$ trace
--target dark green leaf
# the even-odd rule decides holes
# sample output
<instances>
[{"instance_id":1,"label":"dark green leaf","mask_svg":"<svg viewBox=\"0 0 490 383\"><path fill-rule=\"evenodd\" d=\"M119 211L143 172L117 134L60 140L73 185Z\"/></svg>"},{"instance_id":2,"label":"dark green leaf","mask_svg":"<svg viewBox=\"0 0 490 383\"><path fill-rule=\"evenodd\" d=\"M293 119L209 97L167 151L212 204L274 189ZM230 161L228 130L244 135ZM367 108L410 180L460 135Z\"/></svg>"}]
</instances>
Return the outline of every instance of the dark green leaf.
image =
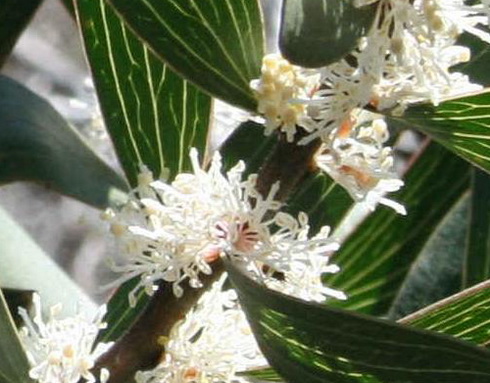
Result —
<instances>
[{"instance_id":1,"label":"dark green leaf","mask_svg":"<svg viewBox=\"0 0 490 383\"><path fill-rule=\"evenodd\" d=\"M435 229L422 250L413 264L390 310L390 319L397 319L413 312L460 291L463 265L468 225L469 193L465 193L446 215Z\"/></svg>"},{"instance_id":2,"label":"dark green leaf","mask_svg":"<svg viewBox=\"0 0 490 383\"><path fill-rule=\"evenodd\" d=\"M324 280L328 285L344 291L348 296L347 301L331 301L335 305L377 315L385 314L391 304L406 276L411 264L416 258L430 236L450 207L457 201L467 188L469 179L469 165L437 144L431 142L404 177L405 185L400 192L390 195L391 198L404 204L408 213L407 217L398 215L391 210L381 206L358 227L341 247L334 257L333 262L339 264L341 272L329 276ZM441 176L441 174L451 174L450 178Z\"/></svg>"},{"instance_id":3,"label":"dark green leaf","mask_svg":"<svg viewBox=\"0 0 490 383\"><path fill-rule=\"evenodd\" d=\"M32 306L32 299L34 291L32 290L19 289L3 288L2 291L7 304L16 326L19 327L22 323L22 319L18 313L18 308L22 307L28 311Z\"/></svg>"},{"instance_id":4,"label":"dark green leaf","mask_svg":"<svg viewBox=\"0 0 490 383\"><path fill-rule=\"evenodd\" d=\"M33 290L40 294L43 311L49 313L50 307L59 303L63 305L63 315L68 315L76 313L82 302L82 308L90 315L95 313L96 307L89 298L56 264L29 236L4 210L0 208L0 287L22 290Z\"/></svg>"},{"instance_id":5,"label":"dark green leaf","mask_svg":"<svg viewBox=\"0 0 490 383\"><path fill-rule=\"evenodd\" d=\"M248 121L241 124L223 143L220 148L220 152L223 157L224 168L229 169L242 159L246 164L246 174L257 173L262 163L273 148L277 141L276 135L272 135L268 137L264 137L264 126L252 121Z\"/></svg>"},{"instance_id":6,"label":"dark green leaf","mask_svg":"<svg viewBox=\"0 0 490 383\"><path fill-rule=\"evenodd\" d=\"M262 351L272 366L290 383L322 383L326 382L343 383L363 382L378 383L482 383L490 381L490 352L457 339L431 332L415 329L375 318L322 305L304 302L268 289L243 274L232 263L228 262L227 269L238 293L239 298Z\"/></svg>"},{"instance_id":7,"label":"dark green leaf","mask_svg":"<svg viewBox=\"0 0 490 383\"><path fill-rule=\"evenodd\" d=\"M490 91L486 90L482 93L470 95L453 100L446 101L437 106L426 104L421 104L410 106L402 117L391 116L390 119L400 119L404 124L427 134L443 145L463 158L490 173Z\"/></svg>"},{"instance_id":8,"label":"dark green leaf","mask_svg":"<svg viewBox=\"0 0 490 383\"><path fill-rule=\"evenodd\" d=\"M261 382L283 382L284 380L278 373L268 366L267 368L260 369L256 370L250 370L240 374L241 375L246 376L250 378L253 378Z\"/></svg>"},{"instance_id":9,"label":"dark green leaf","mask_svg":"<svg viewBox=\"0 0 490 383\"><path fill-rule=\"evenodd\" d=\"M254 111L257 103L249 87L250 80L259 77L263 50L263 30L258 0L111 0L109 1L128 24L151 48L160 57L178 73L210 94L232 104Z\"/></svg>"},{"instance_id":10,"label":"dark green leaf","mask_svg":"<svg viewBox=\"0 0 490 383\"><path fill-rule=\"evenodd\" d=\"M127 186L123 179L94 153L78 134L46 101L13 80L0 76L0 184L22 180L34 181L65 194L97 207L104 208L108 206L111 200L122 196L121 190L126 190Z\"/></svg>"},{"instance_id":11,"label":"dark green leaf","mask_svg":"<svg viewBox=\"0 0 490 383\"><path fill-rule=\"evenodd\" d=\"M333 228L337 226L353 204L352 200L344 188L337 184L325 174L320 171L309 176L287 202L286 210L290 213L296 216L299 211L305 211L308 215L312 234L316 233L321 227L327 225Z\"/></svg>"},{"instance_id":12,"label":"dark green leaf","mask_svg":"<svg viewBox=\"0 0 490 383\"><path fill-rule=\"evenodd\" d=\"M458 40L458 45L468 46L471 50L471 60L466 63L458 65L452 68L456 71L460 71L468 75L472 82L485 86L490 86L490 78L488 75L488 69L490 65L490 45L474 35L469 33L463 33Z\"/></svg>"},{"instance_id":13,"label":"dark green leaf","mask_svg":"<svg viewBox=\"0 0 490 383\"><path fill-rule=\"evenodd\" d=\"M145 164L151 169L156 177L162 176L165 168L169 169L171 178L177 173L189 169L190 165L188 154L191 146L198 148L203 156L206 142L211 104L210 98L182 79L161 63L122 23L111 8L104 5L104 0L77 0L78 17L103 114L119 158L131 184L135 185L140 164ZM126 4L137 4L135 0Z\"/></svg>"},{"instance_id":14,"label":"dark green leaf","mask_svg":"<svg viewBox=\"0 0 490 383\"><path fill-rule=\"evenodd\" d=\"M106 342L115 341L121 337L130 327L134 323L137 318L143 311L150 299L143 289L136 294L136 304L134 307L130 307L128 303L128 294L140 280L139 276L128 281L117 289L110 299L107 305L107 313L104 318L104 322L107 323L107 327L99 332L97 342L101 341Z\"/></svg>"},{"instance_id":15,"label":"dark green leaf","mask_svg":"<svg viewBox=\"0 0 490 383\"><path fill-rule=\"evenodd\" d=\"M354 7L354 0L283 0L279 47L284 57L294 64L306 67L319 67L328 65L339 60L356 47L361 36L365 35L374 20L376 5L366 6L360 8Z\"/></svg>"},{"instance_id":16,"label":"dark green leaf","mask_svg":"<svg viewBox=\"0 0 490 383\"><path fill-rule=\"evenodd\" d=\"M490 176L486 173L477 169L473 169L471 209L470 217L468 242L466 252L463 280L463 286L467 287L486 280L490 278Z\"/></svg>"},{"instance_id":17,"label":"dark green leaf","mask_svg":"<svg viewBox=\"0 0 490 383\"><path fill-rule=\"evenodd\" d=\"M38 8L42 1L43 0L22 0L22 6L19 6L18 0L4 0L0 2L0 67L2 66L10 54L13 47Z\"/></svg>"},{"instance_id":18,"label":"dark green leaf","mask_svg":"<svg viewBox=\"0 0 490 383\"><path fill-rule=\"evenodd\" d=\"M33 381L28 377L29 366L27 358L16 332L14 323L7 307L7 305L1 290L0 288L0 367L0 382L5 383L28 383Z\"/></svg>"},{"instance_id":19,"label":"dark green leaf","mask_svg":"<svg viewBox=\"0 0 490 383\"><path fill-rule=\"evenodd\" d=\"M485 281L478 285L472 287L450 297L436 303L400 320L400 322L421 328L439 332L457 337L476 344L488 346L490 339L490 281Z\"/></svg>"}]
</instances>

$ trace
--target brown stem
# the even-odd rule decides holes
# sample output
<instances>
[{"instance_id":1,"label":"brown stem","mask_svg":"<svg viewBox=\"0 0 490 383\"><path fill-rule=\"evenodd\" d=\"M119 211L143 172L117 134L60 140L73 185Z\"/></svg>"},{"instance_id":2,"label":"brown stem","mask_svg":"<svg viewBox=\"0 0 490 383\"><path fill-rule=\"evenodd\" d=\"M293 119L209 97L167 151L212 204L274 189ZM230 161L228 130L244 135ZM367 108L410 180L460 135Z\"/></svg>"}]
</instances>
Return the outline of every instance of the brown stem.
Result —
<instances>
[{"instance_id":1,"label":"brown stem","mask_svg":"<svg viewBox=\"0 0 490 383\"><path fill-rule=\"evenodd\" d=\"M220 259L211 264L213 271L211 275L202 275L201 280L203 287L198 289L193 288L183 283L184 291L182 298L175 298L170 283L162 282L159 288L145 310L129 330L113 347L100 357L93 370L94 375L98 376L101 368L107 368L110 372L110 377L108 383L126 383L131 380L137 371L155 367L163 356L164 348L157 340L162 337L168 337L172 328L176 322L185 317L186 313L194 306L202 295L223 272L223 264ZM320 140L316 140L305 146L299 146L295 143L288 143L281 135L274 149L264 163L258 174L257 189L263 196L267 195L271 187L276 181L280 181L280 187L275 199L283 202L303 179L312 168L313 155L320 145Z\"/></svg>"},{"instance_id":2,"label":"brown stem","mask_svg":"<svg viewBox=\"0 0 490 383\"><path fill-rule=\"evenodd\" d=\"M201 275L202 288L192 288L186 282L182 285L184 292L182 297L178 298L174 295L171 284L167 282L161 282L159 288L142 314L128 332L124 335L105 353L98 359L93 371L94 375L98 376L101 368L107 368L110 372L109 383L126 383L131 381L137 371L152 368L157 365L165 349L157 340L162 337L168 337L172 328L176 322L184 318L187 313L194 306L201 296L222 273L224 269L222 260L218 259L210 265L213 271L211 275Z\"/></svg>"}]
</instances>

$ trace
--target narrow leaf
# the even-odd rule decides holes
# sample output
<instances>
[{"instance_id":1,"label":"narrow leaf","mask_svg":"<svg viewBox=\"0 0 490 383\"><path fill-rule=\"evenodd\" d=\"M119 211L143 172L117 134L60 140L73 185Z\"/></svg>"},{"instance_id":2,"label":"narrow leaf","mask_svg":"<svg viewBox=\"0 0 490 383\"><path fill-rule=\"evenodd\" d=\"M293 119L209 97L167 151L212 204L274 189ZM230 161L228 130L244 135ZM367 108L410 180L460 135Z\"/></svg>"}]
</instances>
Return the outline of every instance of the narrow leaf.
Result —
<instances>
[{"instance_id":1,"label":"narrow leaf","mask_svg":"<svg viewBox=\"0 0 490 383\"><path fill-rule=\"evenodd\" d=\"M263 28L258 0L111 0L109 1L128 24L151 48L155 53L178 73L210 94L227 102L254 111L257 104L249 87L250 80L259 77L263 50Z\"/></svg>"},{"instance_id":2,"label":"narrow leaf","mask_svg":"<svg viewBox=\"0 0 490 383\"><path fill-rule=\"evenodd\" d=\"M211 104L210 98L182 79L159 61L135 36L122 22L110 7L106 6L103 0L77 0L78 17L104 118L120 161L131 184L135 186L140 164L145 164L158 177L165 174L165 168L170 171L170 177L189 168L189 148L193 146L204 152L206 142Z\"/></svg>"},{"instance_id":3,"label":"narrow leaf","mask_svg":"<svg viewBox=\"0 0 490 383\"><path fill-rule=\"evenodd\" d=\"M403 116L399 117L391 116L390 119L400 120L404 124L425 133L441 144L461 157L486 171L490 173L490 91L486 90L484 92L446 101L437 106L426 104L414 105L408 108Z\"/></svg>"},{"instance_id":4,"label":"narrow leaf","mask_svg":"<svg viewBox=\"0 0 490 383\"><path fill-rule=\"evenodd\" d=\"M488 346L490 339L490 281L486 281L481 283L414 313L400 320L401 323L408 324L415 327L440 332L446 334L480 345Z\"/></svg>"},{"instance_id":5,"label":"narrow leaf","mask_svg":"<svg viewBox=\"0 0 490 383\"><path fill-rule=\"evenodd\" d=\"M429 238L415 261L411 266L410 270L390 310L389 317L395 320L460 291L462 273L468 226L469 193L465 193L448 212L435 229Z\"/></svg>"},{"instance_id":6,"label":"narrow leaf","mask_svg":"<svg viewBox=\"0 0 490 383\"><path fill-rule=\"evenodd\" d=\"M22 307L28 311L32 306L32 299L34 291L32 290L19 289L3 288L2 291L8 307L15 324L18 328L22 323L22 319L18 312L18 308Z\"/></svg>"},{"instance_id":7,"label":"narrow leaf","mask_svg":"<svg viewBox=\"0 0 490 383\"><path fill-rule=\"evenodd\" d=\"M106 208L112 199L123 198L122 190L126 190L127 186L123 179L94 153L75 130L61 117L49 103L20 84L6 77L0 77L0 184L23 180L38 182L59 192L100 208Z\"/></svg>"},{"instance_id":8,"label":"narrow leaf","mask_svg":"<svg viewBox=\"0 0 490 383\"><path fill-rule=\"evenodd\" d=\"M404 204L408 212L407 216L399 216L391 210L381 206L359 225L334 256L333 261L340 265L341 271L324 279L327 285L344 291L348 296L347 301L332 301L334 305L376 315L384 315L390 306L406 276L411 264L416 258L430 236L450 207L457 201L467 188L469 177L469 165L437 144L431 143L405 175L405 185L400 192L389 197ZM451 178L441 177L441 174L451 174Z\"/></svg>"},{"instance_id":9,"label":"narrow leaf","mask_svg":"<svg viewBox=\"0 0 490 383\"><path fill-rule=\"evenodd\" d=\"M0 290L0 370L0 382L5 383L25 383L32 382L28 375L29 367L27 358L16 332L14 323L1 290Z\"/></svg>"},{"instance_id":10,"label":"narrow leaf","mask_svg":"<svg viewBox=\"0 0 490 383\"><path fill-rule=\"evenodd\" d=\"M229 261L227 269L238 293L239 298L262 351L272 366L290 383L343 382L410 383L444 383L465 382L482 383L490 380L490 351L450 337L427 331L411 328L387 321L322 305L304 302L268 289L247 277Z\"/></svg>"},{"instance_id":11,"label":"narrow leaf","mask_svg":"<svg viewBox=\"0 0 490 383\"><path fill-rule=\"evenodd\" d=\"M138 317L144 310L150 299L144 290L140 290L136 295L136 305L132 307L128 305L128 294L136 285L141 278L138 276L126 282L116 290L107 303L107 313L103 319L107 326L106 328L101 330L98 335L97 342L108 342L115 341L118 339L128 330Z\"/></svg>"},{"instance_id":12,"label":"narrow leaf","mask_svg":"<svg viewBox=\"0 0 490 383\"><path fill-rule=\"evenodd\" d=\"M468 241L466 252L463 280L463 286L467 287L486 280L490 278L490 176L486 173L478 169L473 169L472 178L472 193Z\"/></svg>"},{"instance_id":13,"label":"narrow leaf","mask_svg":"<svg viewBox=\"0 0 490 383\"><path fill-rule=\"evenodd\" d=\"M3 0L0 4L0 67L2 66L10 54L15 44L22 33L35 13L42 1L42 0L22 0L22 6L18 6L18 0Z\"/></svg>"},{"instance_id":14,"label":"narrow leaf","mask_svg":"<svg viewBox=\"0 0 490 383\"><path fill-rule=\"evenodd\" d=\"M376 9L376 5L356 7L353 0L284 0L283 2L280 32L280 48L282 53L291 63L306 67L319 67L328 65L339 60L351 51L357 46L359 38L366 34L374 19Z\"/></svg>"}]
</instances>

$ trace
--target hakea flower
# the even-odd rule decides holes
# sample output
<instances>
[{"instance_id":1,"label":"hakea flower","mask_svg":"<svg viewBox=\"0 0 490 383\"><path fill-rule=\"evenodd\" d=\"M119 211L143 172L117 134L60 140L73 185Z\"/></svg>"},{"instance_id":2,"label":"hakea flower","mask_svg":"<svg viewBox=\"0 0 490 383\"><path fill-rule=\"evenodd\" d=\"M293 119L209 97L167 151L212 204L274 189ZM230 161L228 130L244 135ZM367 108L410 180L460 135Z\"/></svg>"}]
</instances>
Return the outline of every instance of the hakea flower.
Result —
<instances>
[{"instance_id":1,"label":"hakea flower","mask_svg":"<svg viewBox=\"0 0 490 383\"><path fill-rule=\"evenodd\" d=\"M399 179L393 168L393 157L391 148L384 145L389 137L389 133L385 121L379 118L362 117L366 113L360 113L358 122L349 127L343 126L338 130L334 130L331 134L332 138L328 144L324 143L315 157L317 166L324 171L347 190L354 200L363 204L373 211L378 203L386 205L394 209L397 213L405 215L406 211L402 205L383 196L387 193L397 191L403 186L403 181Z\"/></svg>"},{"instance_id":2,"label":"hakea flower","mask_svg":"<svg viewBox=\"0 0 490 383\"><path fill-rule=\"evenodd\" d=\"M265 134L269 136L275 129L279 129L285 133L288 141L292 143L298 125L309 131L313 121L307 114L307 108L303 100L311 98L319 84L319 74L311 73L289 63L288 61L277 54L269 54L264 57L261 72L261 78L251 82L250 86L255 92L258 102L258 112L264 115L266 121L265 128L266 126Z\"/></svg>"},{"instance_id":3,"label":"hakea flower","mask_svg":"<svg viewBox=\"0 0 490 383\"><path fill-rule=\"evenodd\" d=\"M149 295L154 292L156 283L160 280L171 282L176 296L181 296L183 292L181 284L187 281L193 289L201 287L200 273L208 274L212 272L210 264L223 254L227 254L236 259L245 259L256 270L266 269L272 273L283 273L292 277L286 280L295 280L292 275L308 272L317 273L317 279L311 278L299 288L302 297L310 300L307 290L311 285L314 290L311 299L320 300L318 290L332 296L344 298L343 294L324 289L314 283L321 283L320 277L321 273L337 271L336 267L326 266L329 254L338 248L338 244L326 235L324 229L322 238L316 237L309 241L307 237L308 229L306 215L300 215L300 221L285 213L278 212L281 204L273 199L278 189L278 184L273 185L265 199L255 190L256 175L249 176L247 180L242 180L244 165L240 162L224 176L221 172L221 160L219 153L215 154L208 171L204 171L199 165L197 151L193 149L190 154L193 170L191 174L179 174L173 182L154 181L149 172L145 170L139 178L139 185L131 194L128 202L120 208L106 212L105 218L109 220L119 248L120 259L113 265L113 269L123 274L111 284L117 285L138 275L141 279L129 295L130 303L134 305L136 292L143 288Z\"/></svg>"},{"instance_id":4,"label":"hakea flower","mask_svg":"<svg viewBox=\"0 0 490 383\"><path fill-rule=\"evenodd\" d=\"M102 318L106 311L103 305L94 318L90 320L80 313L72 317L58 319L62 305L53 306L50 310L50 316L46 322L42 320L39 294L34 294L33 299L35 313L31 320L25 309L19 307L19 313L24 321L25 327L21 328L19 335L32 369L28 372L30 377L40 383L78 383L82 377L88 383L98 380L103 383L109 378L109 370L102 369L99 377L95 377L90 371L94 367L96 359L110 348L112 344L99 342L94 346L99 330L105 327Z\"/></svg>"},{"instance_id":5,"label":"hakea flower","mask_svg":"<svg viewBox=\"0 0 490 383\"><path fill-rule=\"evenodd\" d=\"M263 366L268 364L260 351L245 316L238 303L236 294L234 290L222 290L227 275L223 275L219 281L215 282L210 290L205 292L195 307L187 314L185 318L173 327L168 337L162 340L165 347L165 357L156 368L150 371L141 371L136 374L136 383L198 383L217 382L221 383L242 382L247 381L236 374L246 370Z\"/></svg>"},{"instance_id":6,"label":"hakea flower","mask_svg":"<svg viewBox=\"0 0 490 383\"><path fill-rule=\"evenodd\" d=\"M265 56L261 79L250 82L259 102L259 112L266 116L266 133L277 127L286 133L290 142L297 128L291 125L296 119L296 125L303 127L309 134L299 140L298 144L306 144L317 138L329 142L333 130L338 129L349 117L355 109L369 106L379 110L392 109L392 113L402 113L407 104L429 101L436 105L444 98L454 97L481 89L479 85L471 83L468 77L450 69L454 65L469 61L470 49L456 44L459 35L463 32L471 33L486 42L490 42L490 34L478 27L489 23L489 1L471 7L462 0L379 0L374 21L368 34L361 39L357 48L339 61L316 71L303 69L289 64L278 56ZM282 67L288 68L286 78L307 78L308 81L294 82L294 86L269 86L269 84L285 84ZM292 120L283 119L278 111L293 106L297 112ZM372 0L357 0L356 5L363 6L377 2ZM269 106L273 113L267 113Z\"/></svg>"}]
</instances>

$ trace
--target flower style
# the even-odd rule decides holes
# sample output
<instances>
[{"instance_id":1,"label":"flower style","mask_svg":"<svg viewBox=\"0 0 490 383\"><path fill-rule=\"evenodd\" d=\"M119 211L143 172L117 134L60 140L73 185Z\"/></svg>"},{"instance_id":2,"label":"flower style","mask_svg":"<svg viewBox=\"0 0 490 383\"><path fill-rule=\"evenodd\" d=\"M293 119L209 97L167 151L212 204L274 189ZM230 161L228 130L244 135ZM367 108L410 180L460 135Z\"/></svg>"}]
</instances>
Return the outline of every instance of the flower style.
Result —
<instances>
[{"instance_id":1,"label":"flower style","mask_svg":"<svg viewBox=\"0 0 490 383\"><path fill-rule=\"evenodd\" d=\"M111 223L111 228L116 237L122 259L113 265L113 270L124 273L112 283L117 285L136 276L140 276L140 280L129 296L130 303L134 305L136 292L143 288L149 294L153 293L157 281L164 280L172 283L175 296L181 296L183 292L181 284L187 280L192 288L201 288L200 273L212 273L210 264L224 253L236 259L246 260L250 270L254 270L266 281L272 280L277 273L284 273L285 279L280 283L285 286L292 283L299 283L298 287L285 289L291 292L295 291L305 299L324 300L325 296L318 292L344 299L344 294L321 287L321 273L337 271L336 266L327 266L329 254L338 248L338 244L328 237L328 228L324 229L321 236L308 240L308 228L306 215L300 215L299 221L287 214L278 211L281 206L274 198L279 184L274 184L265 199L255 189L256 175L249 176L246 181L242 181L244 165L240 162L225 175L221 173L221 157L216 153L207 172L199 167L197 150L191 150L192 174L179 174L173 182L154 181L149 172L145 170L139 178L139 185L122 208L108 211L105 216ZM296 277L300 275L313 274L308 278Z\"/></svg>"},{"instance_id":2,"label":"flower style","mask_svg":"<svg viewBox=\"0 0 490 383\"><path fill-rule=\"evenodd\" d=\"M166 356L154 370L138 372L136 376L137 383L147 383L218 382L222 383L235 382L246 382L237 373L249 369L263 366L267 363L260 351L243 312L240 308L234 290L222 290L227 275L223 275L201 298L195 307L186 315L185 319L177 323L172 329L168 338L164 340Z\"/></svg>"},{"instance_id":3,"label":"flower style","mask_svg":"<svg viewBox=\"0 0 490 383\"><path fill-rule=\"evenodd\" d=\"M406 210L402 205L384 197L386 193L397 191L403 186L403 181L399 179L393 169L393 158L391 148L383 145L390 138L385 121L379 118L365 117L366 113L359 113L357 125L343 132L335 130L331 133L332 137L330 143L324 143L315 157L317 166L328 174L346 189L354 200L363 204L369 209L373 210L379 202L394 209L398 214L406 215Z\"/></svg>"},{"instance_id":4,"label":"flower style","mask_svg":"<svg viewBox=\"0 0 490 383\"><path fill-rule=\"evenodd\" d=\"M63 319L57 319L60 313L61 305L53 306L50 310L50 315L48 321L44 322L41 315L40 298L36 293L33 298L35 314L31 320L24 308L19 308L19 312L24 321L25 325L20 331L20 338L26 352L31 368L28 375L40 383L77 383L82 377L88 382L95 382L96 378L90 371L98 357L109 349L112 344L99 342L94 349L94 343L99 330L105 327L102 318L105 313L105 306L102 307L91 321L81 314ZM107 369L102 369L100 375L100 382L106 382L110 374Z\"/></svg>"}]
</instances>

